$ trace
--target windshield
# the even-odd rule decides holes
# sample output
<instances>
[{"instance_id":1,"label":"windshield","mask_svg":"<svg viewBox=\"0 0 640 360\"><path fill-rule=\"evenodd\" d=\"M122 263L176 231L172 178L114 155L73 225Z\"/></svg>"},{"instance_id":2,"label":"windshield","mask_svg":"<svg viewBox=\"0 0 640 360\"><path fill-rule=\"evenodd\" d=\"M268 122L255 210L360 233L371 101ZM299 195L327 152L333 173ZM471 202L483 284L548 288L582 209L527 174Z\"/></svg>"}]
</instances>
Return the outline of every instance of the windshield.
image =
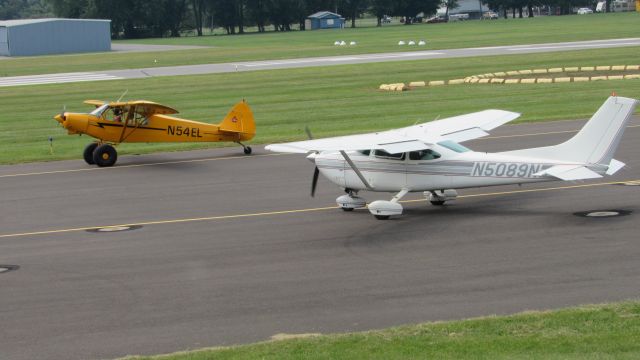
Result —
<instances>
[{"instance_id":1,"label":"windshield","mask_svg":"<svg viewBox=\"0 0 640 360\"><path fill-rule=\"evenodd\" d=\"M100 117L104 111L108 108L108 104L105 104L97 108L89 114L96 116L96 117Z\"/></svg>"}]
</instances>

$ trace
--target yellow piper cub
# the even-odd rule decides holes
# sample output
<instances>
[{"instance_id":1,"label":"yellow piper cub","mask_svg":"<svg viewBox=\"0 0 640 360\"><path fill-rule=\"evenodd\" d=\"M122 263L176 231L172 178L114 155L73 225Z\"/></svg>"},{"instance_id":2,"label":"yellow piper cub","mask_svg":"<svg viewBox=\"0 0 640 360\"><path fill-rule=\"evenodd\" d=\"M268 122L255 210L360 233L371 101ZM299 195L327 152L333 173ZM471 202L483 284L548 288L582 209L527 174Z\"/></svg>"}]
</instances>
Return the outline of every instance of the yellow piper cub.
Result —
<instances>
[{"instance_id":1,"label":"yellow piper cub","mask_svg":"<svg viewBox=\"0 0 640 360\"><path fill-rule=\"evenodd\" d=\"M252 149L241 142L253 139L256 129L253 115L248 105L244 100L235 105L220 124L210 124L168 116L179 112L171 107L144 100L108 103L97 100L87 100L83 103L95 106L95 110L90 113L78 113L64 112L53 117L71 134L86 134L99 140L86 146L84 153L84 158L87 163L105 167L114 165L117 159L117 153L114 146L124 142L234 142L242 146L245 154L250 154Z\"/></svg>"}]
</instances>

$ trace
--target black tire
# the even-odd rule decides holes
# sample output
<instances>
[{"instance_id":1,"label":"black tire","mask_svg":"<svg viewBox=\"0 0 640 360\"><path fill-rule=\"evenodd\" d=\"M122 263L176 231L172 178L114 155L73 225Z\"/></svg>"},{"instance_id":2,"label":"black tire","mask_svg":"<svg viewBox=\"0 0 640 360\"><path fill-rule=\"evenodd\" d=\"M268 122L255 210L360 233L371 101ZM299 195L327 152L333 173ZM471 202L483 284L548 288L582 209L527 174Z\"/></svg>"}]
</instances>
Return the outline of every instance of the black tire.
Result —
<instances>
[{"instance_id":1,"label":"black tire","mask_svg":"<svg viewBox=\"0 0 640 360\"><path fill-rule=\"evenodd\" d=\"M94 165L95 163L93 158L93 154L95 150L98 145L97 143L89 143L85 148L83 153L84 159L87 164Z\"/></svg>"},{"instance_id":2,"label":"black tire","mask_svg":"<svg viewBox=\"0 0 640 360\"><path fill-rule=\"evenodd\" d=\"M252 148L249 146L243 148L244 152L244 153L248 155L252 153Z\"/></svg>"},{"instance_id":3,"label":"black tire","mask_svg":"<svg viewBox=\"0 0 640 360\"><path fill-rule=\"evenodd\" d=\"M445 201L430 201L432 205L439 206L440 206L444 205Z\"/></svg>"},{"instance_id":4,"label":"black tire","mask_svg":"<svg viewBox=\"0 0 640 360\"><path fill-rule=\"evenodd\" d=\"M387 220L391 217L388 215L374 215L375 218L379 220Z\"/></svg>"},{"instance_id":5,"label":"black tire","mask_svg":"<svg viewBox=\"0 0 640 360\"><path fill-rule=\"evenodd\" d=\"M342 207L341 209L346 212L349 212L354 210L354 208L352 208Z\"/></svg>"},{"instance_id":6,"label":"black tire","mask_svg":"<svg viewBox=\"0 0 640 360\"><path fill-rule=\"evenodd\" d=\"M93 154L93 159L96 165L100 167L108 167L112 166L116 163L117 157L117 153L115 149L112 145L106 144L102 144L96 148Z\"/></svg>"}]
</instances>

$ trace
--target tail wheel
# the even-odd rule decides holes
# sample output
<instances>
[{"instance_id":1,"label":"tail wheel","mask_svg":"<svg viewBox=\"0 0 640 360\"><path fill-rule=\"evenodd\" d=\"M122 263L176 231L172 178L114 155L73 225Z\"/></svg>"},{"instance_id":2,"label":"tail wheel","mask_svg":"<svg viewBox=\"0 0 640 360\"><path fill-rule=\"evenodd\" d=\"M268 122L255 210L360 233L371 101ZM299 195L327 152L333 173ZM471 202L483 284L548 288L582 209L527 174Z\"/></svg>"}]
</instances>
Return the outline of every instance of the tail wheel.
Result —
<instances>
[{"instance_id":1,"label":"tail wheel","mask_svg":"<svg viewBox=\"0 0 640 360\"><path fill-rule=\"evenodd\" d=\"M117 159L117 153L114 147L108 144L102 144L95 149L93 153L93 162L100 167L109 167L114 165Z\"/></svg>"},{"instance_id":2,"label":"tail wheel","mask_svg":"<svg viewBox=\"0 0 640 360\"><path fill-rule=\"evenodd\" d=\"M244 152L244 153L248 155L252 153L252 148L249 146L247 146L243 148Z\"/></svg>"},{"instance_id":3,"label":"tail wheel","mask_svg":"<svg viewBox=\"0 0 640 360\"><path fill-rule=\"evenodd\" d=\"M98 145L98 144L94 142L89 144L85 147L83 155L84 159L87 164L94 165L95 163L93 158L93 154Z\"/></svg>"}]
</instances>

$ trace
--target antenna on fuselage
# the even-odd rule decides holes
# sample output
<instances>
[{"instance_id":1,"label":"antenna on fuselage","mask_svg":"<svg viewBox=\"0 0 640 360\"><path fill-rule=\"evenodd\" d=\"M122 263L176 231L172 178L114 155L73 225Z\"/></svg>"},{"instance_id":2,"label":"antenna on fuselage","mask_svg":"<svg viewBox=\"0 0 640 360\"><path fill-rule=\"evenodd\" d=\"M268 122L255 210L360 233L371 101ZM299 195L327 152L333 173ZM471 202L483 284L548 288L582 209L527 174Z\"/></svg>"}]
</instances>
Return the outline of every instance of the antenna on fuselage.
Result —
<instances>
[{"instance_id":1,"label":"antenna on fuselage","mask_svg":"<svg viewBox=\"0 0 640 360\"><path fill-rule=\"evenodd\" d=\"M118 99L116 102L120 102L125 95L127 94L128 90L127 88L123 93Z\"/></svg>"}]
</instances>

